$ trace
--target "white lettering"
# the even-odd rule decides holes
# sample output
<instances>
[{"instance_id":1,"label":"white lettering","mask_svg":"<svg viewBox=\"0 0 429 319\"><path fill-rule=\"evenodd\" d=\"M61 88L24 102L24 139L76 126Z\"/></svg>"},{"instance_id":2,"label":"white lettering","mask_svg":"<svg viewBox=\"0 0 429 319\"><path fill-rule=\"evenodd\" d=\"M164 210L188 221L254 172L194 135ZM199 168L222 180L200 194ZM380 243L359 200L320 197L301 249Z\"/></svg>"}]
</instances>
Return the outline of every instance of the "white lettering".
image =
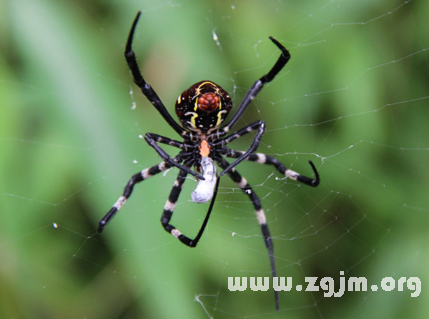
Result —
<instances>
[{"instance_id":1,"label":"white lettering","mask_svg":"<svg viewBox=\"0 0 429 319\"><path fill-rule=\"evenodd\" d=\"M247 288L247 277L242 277L241 284L240 286L240 277L228 277L228 289L231 291L245 291Z\"/></svg>"},{"instance_id":2,"label":"white lettering","mask_svg":"<svg viewBox=\"0 0 429 319\"><path fill-rule=\"evenodd\" d=\"M269 288L269 277L250 277L250 287L252 291L267 291Z\"/></svg>"}]
</instances>

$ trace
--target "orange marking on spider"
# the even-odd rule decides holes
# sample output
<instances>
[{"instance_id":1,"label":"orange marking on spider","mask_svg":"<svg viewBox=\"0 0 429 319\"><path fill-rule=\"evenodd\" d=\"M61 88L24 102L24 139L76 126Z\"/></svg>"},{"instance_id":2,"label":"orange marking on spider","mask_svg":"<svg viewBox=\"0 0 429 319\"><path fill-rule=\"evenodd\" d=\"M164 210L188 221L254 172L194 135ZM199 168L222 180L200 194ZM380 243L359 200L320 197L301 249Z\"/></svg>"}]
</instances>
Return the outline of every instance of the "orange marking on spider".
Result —
<instances>
[{"instance_id":1,"label":"orange marking on spider","mask_svg":"<svg viewBox=\"0 0 429 319\"><path fill-rule=\"evenodd\" d=\"M208 157L210 153L210 148L211 148L207 141L208 140L202 140L199 148L200 154L203 157Z\"/></svg>"}]
</instances>

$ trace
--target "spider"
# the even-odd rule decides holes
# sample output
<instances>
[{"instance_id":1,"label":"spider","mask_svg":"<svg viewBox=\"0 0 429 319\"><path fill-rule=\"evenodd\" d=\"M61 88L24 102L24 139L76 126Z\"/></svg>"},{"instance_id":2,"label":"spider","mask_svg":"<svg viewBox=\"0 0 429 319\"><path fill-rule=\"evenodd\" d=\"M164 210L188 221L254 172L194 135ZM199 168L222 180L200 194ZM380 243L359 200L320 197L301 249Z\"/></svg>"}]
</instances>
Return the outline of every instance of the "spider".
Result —
<instances>
[{"instance_id":1,"label":"spider","mask_svg":"<svg viewBox=\"0 0 429 319\"><path fill-rule=\"evenodd\" d=\"M136 84L147 98L159 112L167 123L181 136L182 142L152 133L146 133L144 139L159 154L163 161L132 176L118 200L103 218L99 222L98 232L101 233L108 223L129 198L136 184L175 166L180 170L164 208L161 219L161 223L164 229L186 245L194 248L200 240L211 214L218 190L220 177L227 174L249 198L254 207L256 215L269 255L272 276L276 278L272 239L268 228L265 214L258 197L245 178L241 176L235 168L241 161L250 161L262 164L273 165L279 172L287 177L313 187L318 186L320 181L319 175L313 163L309 161L316 179L303 176L287 168L274 157L260 153L255 153L265 130L265 125L263 120L256 121L233 133L227 135L242 116L249 105L266 83L270 82L282 69L291 57L288 50L272 37L268 38L281 50L281 55L270 71L255 82L249 90L235 113L227 124L220 126L225 120L232 107L232 100L228 93L219 85L207 80L196 83L182 93L178 98L175 105L175 110L181 125L173 119L158 96L150 85L146 83L140 72L132 46L133 37L141 12L138 12L132 25L125 48L125 57ZM211 200L206 216L196 237L192 239L184 235L170 223L175 206L188 173L192 175L199 181L191 199L197 203L205 203ZM227 144L253 131L257 131L248 151L239 151L228 148ZM160 147L158 143L170 145L180 149L179 154L172 158ZM276 310L279 310L279 292L275 291ZM218 175L216 169L215 162L222 170ZM235 159L231 165L224 157Z\"/></svg>"}]
</instances>

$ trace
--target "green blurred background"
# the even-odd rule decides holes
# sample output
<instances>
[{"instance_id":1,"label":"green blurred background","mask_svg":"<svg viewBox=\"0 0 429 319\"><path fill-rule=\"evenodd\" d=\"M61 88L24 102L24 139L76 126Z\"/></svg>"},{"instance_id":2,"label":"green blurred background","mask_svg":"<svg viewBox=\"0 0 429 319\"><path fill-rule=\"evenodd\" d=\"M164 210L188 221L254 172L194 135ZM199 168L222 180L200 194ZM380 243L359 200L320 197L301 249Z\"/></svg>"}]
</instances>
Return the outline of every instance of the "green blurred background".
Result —
<instances>
[{"instance_id":1,"label":"green blurred background","mask_svg":"<svg viewBox=\"0 0 429 319\"><path fill-rule=\"evenodd\" d=\"M406 318L426 318L428 311L429 216L428 192L429 39L429 1L256 1L136 1L92 0L88 1L4 0L0 5L0 318ZM324 298L322 292L280 292L281 311L276 315L273 292L228 292L228 276L270 276L268 256L250 202L232 183L224 177L209 225L197 248L188 249L163 230L158 220L178 170L174 169L137 186L132 197L101 236L94 234L99 220L117 199L131 175L160 161L159 156L139 137L149 131L179 139L134 85L123 57L124 43L137 10L144 10L136 32L134 47L143 74L172 112L176 97L194 82L210 78L229 92L237 105L250 85L273 65L280 54L267 37L274 36L291 51L292 59L280 75L261 92L236 128L262 118L268 126L259 151L273 155L303 174L312 175L307 160L314 160L323 182L316 190L282 178L271 168L245 162L238 167L262 199L274 240L278 277L292 277L295 284L305 284L304 276L333 277L338 285L341 270L347 276L367 277L369 285L379 283L383 277L420 277L423 290L418 298L410 298L411 291L346 292L341 298ZM188 179L172 221L184 233L194 237L198 230L207 207L189 202L195 182ZM247 149L251 136L230 145L238 149ZM165 147L171 155L178 151Z\"/></svg>"}]
</instances>

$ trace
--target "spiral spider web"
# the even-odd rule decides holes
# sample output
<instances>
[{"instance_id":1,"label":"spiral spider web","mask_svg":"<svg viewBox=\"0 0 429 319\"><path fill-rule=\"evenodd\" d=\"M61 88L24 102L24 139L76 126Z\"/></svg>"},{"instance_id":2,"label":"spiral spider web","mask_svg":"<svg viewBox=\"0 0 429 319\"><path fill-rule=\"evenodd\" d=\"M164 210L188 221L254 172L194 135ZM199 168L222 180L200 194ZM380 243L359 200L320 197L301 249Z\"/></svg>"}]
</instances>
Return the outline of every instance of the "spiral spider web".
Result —
<instances>
[{"instance_id":1,"label":"spiral spider web","mask_svg":"<svg viewBox=\"0 0 429 319\"><path fill-rule=\"evenodd\" d=\"M192 1L132 2L126 4L83 2L54 4L25 0L7 3L7 24L2 25L8 49L2 57L0 82L4 96L0 129L2 182L1 187L2 218L0 239L2 296L0 311L2 318L137 318L248 318L252 317L323 318L424 317L428 310L424 288L418 298L411 298L409 290L347 292L341 297L323 297L323 292L297 291L280 292L280 313L275 313L274 292L228 291L228 277L270 277L269 259L251 203L232 182L224 176L210 222L197 248L189 249L163 231L158 219L178 171L174 168L137 186L131 198L101 236L94 234L98 221L119 196L131 174L161 161L157 155L141 138L147 131L179 139L138 91L128 73L122 54L128 29L137 10L144 11L135 37L135 49L144 75L171 111L176 97L189 85L206 78L216 82L229 92L237 105L250 85L271 67L280 53L267 38L272 35L290 50L293 58L275 80L264 88L235 128L263 119L268 127L258 151L277 157L286 165L305 175L312 175L308 160L314 161L323 181L316 189L282 178L272 167L245 162L236 167L260 196L273 238L278 275L305 286L305 277L333 277L338 291L341 277L366 277L370 285L379 283L383 278L419 277L424 287L427 280L427 232L429 207L426 199L428 150L427 130L428 78L429 71L427 23L428 4L420 1L379 1L365 2L337 1L249 1L216 3ZM196 182L188 177L171 222L191 237L198 231L207 207L189 201ZM251 136L233 142L234 149L246 150L251 141ZM165 147L169 154L176 154L177 149Z\"/></svg>"}]
</instances>

